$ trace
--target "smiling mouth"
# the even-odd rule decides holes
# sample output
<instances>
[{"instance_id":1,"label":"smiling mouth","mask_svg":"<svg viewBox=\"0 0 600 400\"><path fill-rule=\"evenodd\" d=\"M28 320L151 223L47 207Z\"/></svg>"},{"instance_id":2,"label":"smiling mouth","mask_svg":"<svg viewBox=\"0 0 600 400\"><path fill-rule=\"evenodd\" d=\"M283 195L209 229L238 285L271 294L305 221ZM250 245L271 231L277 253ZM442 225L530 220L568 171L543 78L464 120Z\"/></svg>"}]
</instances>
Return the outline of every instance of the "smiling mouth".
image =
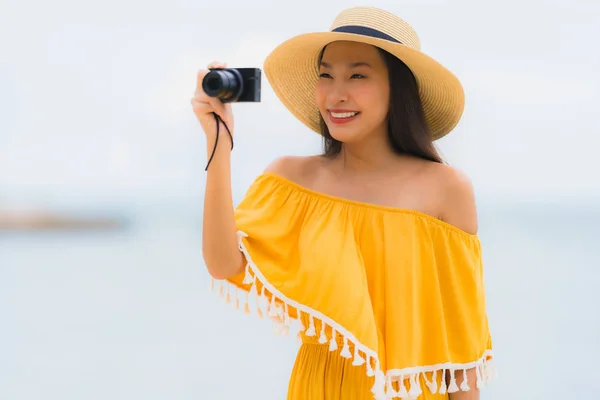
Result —
<instances>
[{"instance_id":1,"label":"smiling mouth","mask_svg":"<svg viewBox=\"0 0 600 400\"><path fill-rule=\"evenodd\" d=\"M361 113L359 112L351 111L347 111L339 112L329 111L329 119L332 123L337 124L341 124L348 123L354 120Z\"/></svg>"},{"instance_id":2,"label":"smiling mouth","mask_svg":"<svg viewBox=\"0 0 600 400\"><path fill-rule=\"evenodd\" d=\"M339 119L350 118L355 116L359 114L359 112L337 112L329 111L330 115L334 118Z\"/></svg>"}]
</instances>

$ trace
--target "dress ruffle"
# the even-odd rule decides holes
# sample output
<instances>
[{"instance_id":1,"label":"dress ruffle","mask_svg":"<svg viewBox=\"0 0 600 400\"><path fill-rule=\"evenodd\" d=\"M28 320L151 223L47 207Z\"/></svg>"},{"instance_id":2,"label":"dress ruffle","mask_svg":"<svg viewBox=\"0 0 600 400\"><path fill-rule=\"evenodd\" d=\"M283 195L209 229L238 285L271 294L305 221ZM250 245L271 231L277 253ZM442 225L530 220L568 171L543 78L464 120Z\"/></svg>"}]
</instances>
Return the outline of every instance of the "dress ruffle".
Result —
<instances>
[{"instance_id":1,"label":"dress ruffle","mask_svg":"<svg viewBox=\"0 0 600 400\"><path fill-rule=\"evenodd\" d=\"M312 191L272 173L264 173L256 179L235 212L240 250L248 263L244 272L225 281L212 282L226 299L245 311L272 318L279 333L286 334L293 330L322 344L329 343L329 351L335 351L374 378L372 391L376 399L401 398L418 398L426 391L441 394L470 389L472 384L480 388L494 377L491 337L487 321L480 238L430 216L416 211L373 205L339 198ZM477 382L463 381L459 388L454 377L455 372L475 368L477 375ZM447 372L451 377L448 387L442 378Z\"/></svg>"}]
</instances>

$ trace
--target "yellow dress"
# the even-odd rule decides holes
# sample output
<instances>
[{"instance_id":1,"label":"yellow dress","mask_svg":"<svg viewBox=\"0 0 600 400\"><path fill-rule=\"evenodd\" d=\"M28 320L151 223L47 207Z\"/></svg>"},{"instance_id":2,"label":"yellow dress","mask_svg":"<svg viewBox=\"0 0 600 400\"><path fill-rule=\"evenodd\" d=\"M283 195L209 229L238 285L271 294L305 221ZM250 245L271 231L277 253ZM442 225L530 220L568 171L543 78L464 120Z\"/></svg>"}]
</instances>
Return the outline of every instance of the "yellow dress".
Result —
<instances>
[{"instance_id":1,"label":"yellow dress","mask_svg":"<svg viewBox=\"0 0 600 400\"><path fill-rule=\"evenodd\" d=\"M418 399L423 400L448 399L448 393L482 386L494 377L491 336L488 328L480 241L478 237L433 217L419 212L352 201L312 191L273 173L266 172L257 177L235 211L240 249L248 262L244 272L227 280L213 282L214 289L246 312L271 319L281 334L296 334L303 340L289 381L288 400ZM476 369L477 382L464 381L458 386L454 372ZM449 380L442 379L448 373Z\"/></svg>"}]
</instances>

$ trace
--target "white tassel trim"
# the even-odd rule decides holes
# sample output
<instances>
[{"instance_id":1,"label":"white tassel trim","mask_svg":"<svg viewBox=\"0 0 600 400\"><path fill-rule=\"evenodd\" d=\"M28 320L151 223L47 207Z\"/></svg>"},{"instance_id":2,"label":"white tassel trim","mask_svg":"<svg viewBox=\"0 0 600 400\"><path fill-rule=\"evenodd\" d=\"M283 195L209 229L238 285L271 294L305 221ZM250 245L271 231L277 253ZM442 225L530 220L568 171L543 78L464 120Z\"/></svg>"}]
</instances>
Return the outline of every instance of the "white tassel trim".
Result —
<instances>
[{"instance_id":1,"label":"white tassel trim","mask_svg":"<svg viewBox=\"0 0 600 400\"><path fill-rule=\"evenodd\" d=\"M344 342L342 350L340 354L343 357L348 359L352 357L352 355L350 352L348 341L348 339L345 335L343 339Z\"/></svg>"},{"instance_id":2,"label":"white tassel trim","mask_svg":"<svg viewBox=\"0 0 600 400\"><path fill-rule=\"evenodd\" d=\"M305 333L305 335L310 337L316 335L316 331L314 323L314 318L311 314L309 317L309 326Z\"/></svg>"},{"instance_id":3,"label":"white tassel trim","mask_svg":"<svg viewBox=\"0 0 600 400\"><path fill-rule=\"evenodd\" d=\"M466 371L475 367L477 379L475 386L479 389L483 388L488 382L496 378L496 374L491 351L486 351L479 360L465 364L448 363L428 366L389 370L384 374L381 370L377 353L360 343L353 334L328 317L317 311L288 298L278 291L268 282L254 263L242 240L247 235L242 231L237 232L239 250L244 254L247 261L243 283L247 285L252 284L250 291L246 293L244 309L245 313L251 313L248 294L256 297L256 312L260 318L265 313L274 321L277 334L287 335L294 321L298 326L298 335L317 336L314 319L320 320L321 326L317 341L322 344L329 342L329 351L338 351L337 337L338 333L343 339L343 346L340 355L348 359L353 358L352 365L358 366L365 365L367 377L375 376L372 390L375 400L383 400L396 398L413 399L421 395L423 391L420 383L421 375L429 392L443 394L470 390ZM236 286L222 279L219 284L218 293L231 303L231 291L235 289L235 307L240 308L239 299ZM463 371L463 381L458 387L455 376L455 371ZM302 313L309 315L309 328L302 325L301 318ZM291 320L288 307L293 307L297 312L297 319ZM451 379L447 388L445 380L446 371L450 372ZM332 333L330 340L326 334L326 326L331 327ZM260 296L256 287L257 281L262 285ZM211 291L215 290L214 279L211 283ZM354 356L350 351L350 343L354 349ZM400 388L397 392L394 388L394 383ZM409 383L408 387L404 384L406 379ZM427 373L431 373L431 381L428 377ZM269 302L267 291L271 297Z\"/></svg>"},{"instance_id":4,"label":"white tassel trim","mask_svg":"<svg viewBox=\"0 0 600 400\"><path fill-rule=\"evenodd\" d=\"M332 328L332 336L330 340L329 347L329 351L333 351L337 350L338 346L337 347L337 342L336 337L337 339L337 334L334 328Z\"/></svg>"},{"instance_id":5,"label":"white tassel trim","mask_svg":"<svg viewBox=\"0 0 600 400\"><path fill-rule=\"evenodd\" d=\"M321 326L321 331L320 336L318 341L320 344L324 344L328 342L328 339L325 332L326 328L326 327L325 323L322 323Z\"/></svg>"},{"instance_id":6,"label":"white tassel trim","mask_svg":"<svg viewBox=\"0 0 600 400\"><path fill-rule=\"evenodd\" d=\"M386 387L391 386L391 382L398 381L399 386L399 390L396 397L388 395L388 398L412 399L417 397L422 394L422 390L420 382L421 375L429 392L433 394L440 393L438 394L454 393L460 391L469 391L473 383L469 383L467 374L467 370L475 369L476 375L476 386L479 390L498 376L493 361L493 356L492 351L486 351L479 360L467 364L450 363L434 365L430 366L390 370L386 371ZM458 385L455 372L462 372L463 379L459 387ZM450 372L450 380L446 385L446 372ZM410 385L408 389L404 384L405 379L409 379ZM430 378L427 374L432 374Z\"/></svg>"}]
</instances>

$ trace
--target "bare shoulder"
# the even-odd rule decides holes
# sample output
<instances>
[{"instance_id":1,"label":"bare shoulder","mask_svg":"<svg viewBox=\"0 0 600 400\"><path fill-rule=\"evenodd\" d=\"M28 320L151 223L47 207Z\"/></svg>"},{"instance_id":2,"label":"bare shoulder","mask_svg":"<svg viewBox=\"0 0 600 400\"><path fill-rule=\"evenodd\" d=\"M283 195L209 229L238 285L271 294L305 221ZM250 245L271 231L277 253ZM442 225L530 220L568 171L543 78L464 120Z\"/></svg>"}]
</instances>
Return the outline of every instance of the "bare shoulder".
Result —
<instances>
[{"instance_id":1,"label":"bare shoulder","mask_svg":"<svg viewBox=\"0 0 600 400\"><path fill-rule=\"evenodd\" d=\"M440 217L446 222L457 227L462 230L472 234L477 234L478 230L478 222L474 189L470 178L462 171L456 167L440 164L438 164L431 169L439 191L439 198L443 200L440 205Z\"/></svg>"},{"instance_id":2,"label":"bare shoulder","mask_svg":"<svg viewBox=\"0 0 600 400\"><path fill-rule=\"evenodd\" d=\"M299 184L306 184L311 178L321 162L320 160L321 156L283 156L275 159L266 167L265 172L269 172L275 174Z\"/></svg>"}]
</instances>

